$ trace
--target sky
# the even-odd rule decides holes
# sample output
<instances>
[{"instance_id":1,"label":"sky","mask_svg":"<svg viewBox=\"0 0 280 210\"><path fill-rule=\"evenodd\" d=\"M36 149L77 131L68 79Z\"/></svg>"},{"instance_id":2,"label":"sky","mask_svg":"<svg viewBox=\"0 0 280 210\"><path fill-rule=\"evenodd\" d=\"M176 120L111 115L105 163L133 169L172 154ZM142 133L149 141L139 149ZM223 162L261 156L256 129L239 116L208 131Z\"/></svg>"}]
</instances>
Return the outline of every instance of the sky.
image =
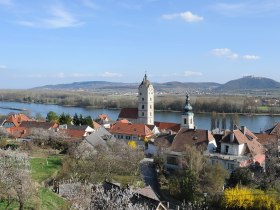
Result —
<instances>
[{"instance_id":1,"label":"sky","mask_svg":"<svg viewBox=\"0 0 280 210\"><path fill-rule=\"evenodd\" d=\"M271 78L280 81L279 67L280 63L280 0L0 0L0 89L22 89L51 84L57 84L86 81L140 82L146 72L151 82L159 82L178 81L183 82L212 82L225 83L230 80L249 75Z\"/></svg>"}]
</instances>

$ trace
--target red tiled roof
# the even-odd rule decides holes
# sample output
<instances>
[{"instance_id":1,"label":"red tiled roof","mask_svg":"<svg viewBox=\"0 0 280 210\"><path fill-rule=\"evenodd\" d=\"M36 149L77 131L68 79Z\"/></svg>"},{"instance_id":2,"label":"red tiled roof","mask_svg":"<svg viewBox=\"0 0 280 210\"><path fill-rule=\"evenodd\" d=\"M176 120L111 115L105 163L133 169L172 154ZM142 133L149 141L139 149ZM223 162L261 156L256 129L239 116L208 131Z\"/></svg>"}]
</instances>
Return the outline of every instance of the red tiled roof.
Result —
<instances>
[{"instance_id":1,"label":"red tiled roof","mask_svg":"<svg viewBox=\"0 0 280 210\"><path fill-rule=\"evenodd\" d=\"M193 129L181 128L177 134L176 135L171 146L171 151L179 152L183 152L185 150L185 146L187 145L191 146L195 145L196 146L203 146L207 147L209 141L214 140L214 138L211 133L207 130Z\"/></svg>"},{"instance_id":2,"label":"red tiled roof","mask_svg":"<svg viewBox=\"0 0 280 210\"><path fill-rule=\"evenodd\" d=\"M20 124L21 127L32 128L37 128L48 129L46 130L53 128L57 128L59 125L57 123L53 122L49 122L33 121L25 121Z\"/></svg>"},{"instance_id":3,"label":"red tiled roof","mask_svg":"<svg viewBox=\"0 0 280 210\"><path fill-rule=\"evenodd\" d=\"M120 118L131 119L137 119L138 117L138 108L125 108L121 109L121 110L118 117L120 120Z\"/></svg>"},{"instance_id":4,"label":"red tiled roof","mask_svg":"<svg viewBox=\"0 0 280 210\"><path fill-rule=\"evenodd\" d=\"M270 145L272 146L277 144L278 143L278 139L277 135L270 134L266 133L263 133L259 134L255 134L257 138L257 141L261 144L266 147Z\"/></svg>"},{"instance_id":5,"label":"red tiled roof","mask_svg":"<svg viewBox=\"0 0 280 210\"><path fill-rule=\"evenodd\" d=\"M15 138L23 138L28 136L29 134L28 130L24 127L11 127L6 129L8 133L12 135Z\"/></svg>"},{"instance_id":6,"label":"red tiled roof","mask_svg":"<svg viewBox=\"0 0 280 210\"><path fill-rule=\"evenodd\" d=\"M135 124L125 123L117 122L110 128L109 132L110 132L113 134L119 134L136 135L144 137L147 136L152 136L153 134L153 132L144 124Z\"/></svg>"},{"instance_id":7,"label":"red tiled roof","mask_svg":"<svg viewBox=\"0 0 280 210\"><path fill-rule=\"evenodd\" d=\"M82 138L84 137L86 132L82 130L76 130L66 129L59 132L64 132L68 137L73 138Z\"/></svg>"},{"instance_id":8,"label":"red tiled roof","mask_svg":"<svg viewBox=\"0 0 280 210\"><path fill-rule=\"evenodd\" d=\"M163 122L154 122L154 123L158 128L161 132L166 132L164 131L168 132L170 130L176 133L180 130L180 124L175 123Z\"/></svg>"}]
</instances>

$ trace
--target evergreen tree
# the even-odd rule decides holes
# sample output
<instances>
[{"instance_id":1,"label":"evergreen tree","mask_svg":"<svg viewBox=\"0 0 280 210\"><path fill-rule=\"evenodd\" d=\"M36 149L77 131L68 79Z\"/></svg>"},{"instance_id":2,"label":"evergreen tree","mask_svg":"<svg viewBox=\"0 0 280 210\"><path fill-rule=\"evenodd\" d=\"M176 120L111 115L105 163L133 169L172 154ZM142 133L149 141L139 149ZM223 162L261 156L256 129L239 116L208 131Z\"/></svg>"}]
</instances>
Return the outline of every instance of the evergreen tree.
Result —
<instances>
[{"instance_id":1,"label":"evergreen tree","mask_svg":"<svg viewBox=\"0 0 280 210\"><path fill-rule=\"evenodd\" d=\"M93 121L91 117L92 116L86 116L88 117L84 118L84 125L89 125L87 126L93 127Z\"/></svg>"},{"instance_id":2,"label":"evergreen tree","mask_svg":"<svg viewBox=\"0 0 280 210\"><path fill-rule=\"evenodd\" d=\"M73 124L77 126L81 124L80 119L77 113L75 113L73 117Z\"/></svg>"}]
</instances>

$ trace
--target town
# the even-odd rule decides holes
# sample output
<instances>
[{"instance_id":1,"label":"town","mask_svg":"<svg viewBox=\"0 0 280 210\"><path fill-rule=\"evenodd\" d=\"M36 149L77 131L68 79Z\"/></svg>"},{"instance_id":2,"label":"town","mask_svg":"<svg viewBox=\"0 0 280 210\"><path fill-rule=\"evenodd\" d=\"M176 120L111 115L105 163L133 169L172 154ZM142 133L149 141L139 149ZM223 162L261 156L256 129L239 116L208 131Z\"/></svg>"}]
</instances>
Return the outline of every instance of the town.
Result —
<instances>
[{"instance_id":1,"label":"town","mask_svg":"<svg viewBox=\"0 0 280 210\"><path fill-rule=\"evenodd\" d=\"M13 209L16 205L21 209L29 208L34 209L40 209L43 201L47 197L60 202L59 207L54 204L53 209L192 209L280 209L279 185L280 181L279 174L280 167L279 156L280 123L276 123L273 127L258 133L251 132L245 125L239 126L233 119L228 129L223 120L212 122L211 130L205 130L197 127L194 118L193 106L190 101L192 96L188 93L184 96L185 104L181 116L180 123L154 121L154 105L155 91L153 85L145 74L138 88L138 101L134 108L122 108L117 119L111 119L108 115L101 113L97 116L83 116L78 113L71 117L67 112L59 115L52 111L47 114L46 118L27 116L20 111L1 118L0 125L0 169L0 207L4 209ZM35 194L41 199L34 199Z\"/></svg>"}]
</instances>

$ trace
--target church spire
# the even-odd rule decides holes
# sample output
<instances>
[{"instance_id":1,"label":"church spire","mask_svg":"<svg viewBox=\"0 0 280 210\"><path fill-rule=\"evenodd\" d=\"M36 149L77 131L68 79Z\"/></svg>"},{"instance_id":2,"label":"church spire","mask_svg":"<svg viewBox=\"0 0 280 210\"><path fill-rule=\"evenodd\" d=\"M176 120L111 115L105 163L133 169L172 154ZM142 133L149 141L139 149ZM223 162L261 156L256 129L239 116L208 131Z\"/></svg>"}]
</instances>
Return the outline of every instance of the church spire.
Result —
<instances>
[{"instance_id":1,"label":"church spire","mask_svg":"<svg viewBox=\"0 0 280 210\"><path fill-rule=\"evenodd\" d=\"M192 112L192 107L190 103L190 98L188 92L186 95L186 104L184 108L184 111L185 113Z\"/></svg>"},{"instance_id":2,"label":"church spire","mask_svg":"<svg viewBox=\"0 0 280 210\"><path fill-rule=\"evenodd\" d=\"M188 92L186 95L186 104L184 108L184 111L182 117L181 127L189 129L193 129L195 128L194 123L194 115L192 111L192 107L190 103L190 98Z\"/></svg>"}]
</instances>

